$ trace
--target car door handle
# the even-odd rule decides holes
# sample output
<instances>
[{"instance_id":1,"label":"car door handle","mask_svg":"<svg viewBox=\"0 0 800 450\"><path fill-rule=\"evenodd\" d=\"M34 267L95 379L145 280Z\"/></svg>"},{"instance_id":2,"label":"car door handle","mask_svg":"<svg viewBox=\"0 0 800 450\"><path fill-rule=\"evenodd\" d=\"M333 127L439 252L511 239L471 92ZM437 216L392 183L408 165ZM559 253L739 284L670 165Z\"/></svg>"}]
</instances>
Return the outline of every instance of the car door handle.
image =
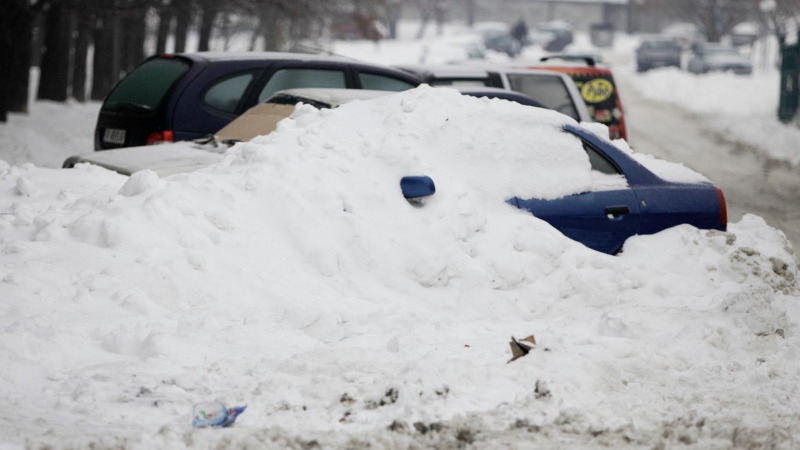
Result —
<instances>
[{"instance_id":1,"label":"car door handle","mask_svg":"<svg viewBox=\"0 0 800 450\"><path fill-rule=\"evenodd\" d=\"M610 206L605 208L604 212L607 217L611 220L619 219L621 216L626 215L630 213L629 206Z\"/></svg>"}]
</instances>

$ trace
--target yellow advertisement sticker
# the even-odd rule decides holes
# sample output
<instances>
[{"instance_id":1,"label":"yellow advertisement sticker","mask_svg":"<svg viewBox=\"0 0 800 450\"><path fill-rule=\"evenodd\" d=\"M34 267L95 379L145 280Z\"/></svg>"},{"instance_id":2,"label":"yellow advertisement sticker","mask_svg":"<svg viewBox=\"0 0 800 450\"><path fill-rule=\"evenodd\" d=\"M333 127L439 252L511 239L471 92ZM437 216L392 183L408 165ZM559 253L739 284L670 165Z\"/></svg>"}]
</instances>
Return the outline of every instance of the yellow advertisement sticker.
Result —
<instances>
[{"instance_id":1,"label":"yellow advertisement sticker","mask_svg":"<svg viewBox=\"0 0 800 450\"><path fill-rule=\"evenodd\" d=\"M585 101L589 103L599 103L609 98L612 94L614 90L614 87L612 83L605 79L600 78L596 78L589 81L585 82L581 88L581 93Z\"/></svg>"}]
</instances>

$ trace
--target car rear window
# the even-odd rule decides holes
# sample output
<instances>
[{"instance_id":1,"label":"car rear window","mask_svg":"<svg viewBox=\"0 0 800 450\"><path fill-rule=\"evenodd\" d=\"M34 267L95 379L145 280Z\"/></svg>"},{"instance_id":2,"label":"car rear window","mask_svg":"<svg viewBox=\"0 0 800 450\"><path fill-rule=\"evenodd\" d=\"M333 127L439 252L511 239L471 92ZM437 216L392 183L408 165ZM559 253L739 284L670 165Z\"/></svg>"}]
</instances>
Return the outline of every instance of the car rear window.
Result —
<instances>
[{"instance_id":1,"label":"car rear window","mask_svg":"<svg viewBox=\"0 0 800 450\"><path fill-rule=\"evenodd\" d=\"M121 81L117 85L106 99L103 105L103 110L110 110L127 109L144 113L156 110L156 109L172 86L189 69L190 65L187 61L175 58L155 58L144 62Z\"/></svg>"},{"instance_id":2,"label":"car rear window","mask_svg":"<svg viewBox=\"0 0 800 450\"><path fill-rule=\"evenodd\" d=\"M291 68L292 69L280 69L273 75L262 90L258 98L259 103L270 97L278 91L295 88L346 88L345 74L343 70Z\"/></svg>"},{"instance_id":3,"label":"car rear window","mask_svg":"<svg viewBox=\"0 0 800 450\"><path fill-rule=\"evenodd\" d=\"M526 94L544 105L548 108L559 112L579 121L581 120L567 88L560 77L537 74L508 74L509 82L512 90Z\"/></svg>"}]
</instances>

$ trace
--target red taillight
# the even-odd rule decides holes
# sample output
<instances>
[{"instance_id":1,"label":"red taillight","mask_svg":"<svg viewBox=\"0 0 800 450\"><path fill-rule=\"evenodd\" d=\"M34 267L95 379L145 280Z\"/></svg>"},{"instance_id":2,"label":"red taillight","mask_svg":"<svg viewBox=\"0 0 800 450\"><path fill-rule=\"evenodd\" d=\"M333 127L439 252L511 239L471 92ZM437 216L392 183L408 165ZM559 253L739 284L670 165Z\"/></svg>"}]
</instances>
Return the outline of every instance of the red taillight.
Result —
<instances>
[{"instance_id":1,"label":"red taillight","mask_svg":"<svg viewBox=\"0 0 800 450\"><path fill-rule=\"evenodd\" d=\"M716 190L719 200L720 220L722 227L726 229L728 221L727 214L727 208L725 198L723 193L721 189L717 187Z\"/></svg>"},{"instance_id":2,"label":"red taillight","mask_svg":"<svg viewBox=\"0 0 800 450\"><path fill-rule=\"evenodd\" d=\"M148 137L146 141L146 145L153 145L158 144L169 143L174 142L174 138L172 130L164 130L151 133Z\"/></svg>"}]
</instances>

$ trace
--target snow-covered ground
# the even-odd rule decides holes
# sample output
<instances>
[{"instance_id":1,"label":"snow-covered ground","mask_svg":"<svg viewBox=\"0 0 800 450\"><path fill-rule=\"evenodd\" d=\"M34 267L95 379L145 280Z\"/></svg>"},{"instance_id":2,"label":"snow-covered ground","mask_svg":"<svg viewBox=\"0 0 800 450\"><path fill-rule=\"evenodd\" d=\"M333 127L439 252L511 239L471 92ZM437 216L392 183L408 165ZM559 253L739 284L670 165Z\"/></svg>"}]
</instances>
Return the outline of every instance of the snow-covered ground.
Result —
<instances>
[{"instance_id":1,"label":"snow-covered ground","mask_svg":"<svg viewBox=\"0 0 800 450\"><path fill-rule=\"evenodd\" d=\"M10 113L8 122L0 125L0 158L10 164L17 165L32 163L39 167L57 168L61 166L64 160L70 156L93 151L94 147L93 135L100 104L96 102L80 103L72 101L65 104L50 102L34 102L30 107L30 111L28 115Z\"/></svg>"},{"instance_id":2,"label":"snow-covered ground","mask_svg":"<svg viewBox=\"0 0 800 450\"><path fill-rule=\"evenodd\" d=\"M789 242L757 216L747 215L725 233L682 227L628 240L621 256L599 255L565 238L548 225L503 203L510 194L553 196L594 185L584 166L568 163L582 152L557 139L529 146L563 120L549 112L423 88L370 102L353 103L334 111L301 110L275 133L235 147L223 163L203 171L160 179L145 171L128 178L87 165L71 170L38 168L19 160L0 167L0 449L33 448L207 449L240 448L520 448L793 448L800 437L800 360L798 272ZM56 137L57 117L85 118L89 149L97 105L36 105L32 115L0 126L0 156L26 132ZM210 400L249 405L232 429L196 431L189 426L192 404ZM396 180L408 174L428 174L437 181L438 193L419 209L401 198ZM47 168L61 165L66 138L27 147ZM539 345L531 354L509 364L508 339L534 334ZM559 156L538 167L528 159L555 151ZM497 134L508 126L520 132Z\"/></svg>"}]
</instances>

